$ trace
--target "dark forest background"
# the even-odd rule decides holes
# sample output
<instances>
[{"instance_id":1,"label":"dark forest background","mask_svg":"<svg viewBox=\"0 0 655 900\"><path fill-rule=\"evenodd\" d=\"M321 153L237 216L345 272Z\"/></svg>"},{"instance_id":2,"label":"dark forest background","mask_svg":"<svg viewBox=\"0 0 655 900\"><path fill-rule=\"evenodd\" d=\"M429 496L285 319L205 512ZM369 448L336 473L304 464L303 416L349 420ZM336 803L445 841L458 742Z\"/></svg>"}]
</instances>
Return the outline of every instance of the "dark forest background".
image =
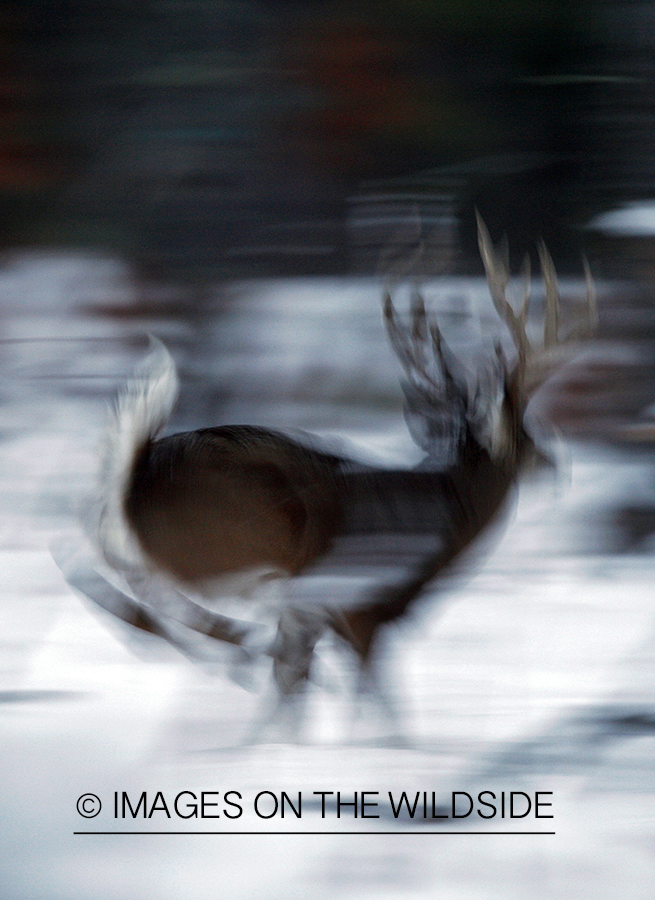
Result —
<instances>
[{"instance_id":1,"label":"dark forest background","mask_svg":"<svg viewBox=\"0 0 655 900\"><path fill-rule=\"evenodd\" d=\"M655 12L652 3L542 0L352 0L348 3L306 0L4 0L0 22L0 247L35 245L93 248L120 254L135 262L145 275L193 281L243 276L374 271L381 250L401 225L417 215L452 253L454 269L471 268L475 257L474 208L480 208L494 234L506 232L517 257L543 236L561 266L576 265L588 235L582 227L595 215L622 202L650 197L655 184L652 122L655 111Z\"/></svg>"}]
</instances>

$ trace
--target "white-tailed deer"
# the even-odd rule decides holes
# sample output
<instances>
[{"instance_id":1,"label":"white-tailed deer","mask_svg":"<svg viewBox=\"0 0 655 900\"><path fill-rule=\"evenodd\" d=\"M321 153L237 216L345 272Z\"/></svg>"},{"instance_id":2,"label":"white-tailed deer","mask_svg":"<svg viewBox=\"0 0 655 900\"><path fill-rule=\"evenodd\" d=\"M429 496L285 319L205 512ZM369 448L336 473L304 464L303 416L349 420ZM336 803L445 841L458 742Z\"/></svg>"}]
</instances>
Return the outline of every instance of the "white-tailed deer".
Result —
<instances>
[{"instance_id":1,"label":"white-tailed deer","mask_svg":"<svg viewBox=\"0 0 655 900\"><path fill-rule=\"evenodd\" d=\"M92 570L63 566L69 581L125 621L188 649L183 634L196 632L273 659L275 681L284 696L299 694L310 676L315 644L324 633L333 632L348 644L365 670L375 655L376 640L383 626L401 619L427 586L455 560L495 518L535 448L523 424L529 399L562 359L562 349L584 333L580 328L561 335L559 299L553 263L544 246L539 251L545 292L544 336L535 347L527 332L530 276L527 272L525 296L517 313L506 297L510 271L504 253L495 251L483 222L478 219L479 246L495 309L511 336L516 351L510 364L498 343L472 385L415 291L408 321L398 316L388 291L383 306L389 341L405 372L405 410L412 437L425 450L425 461L414 470L385 470L368 466L269 430L247 426L216 427L156 438L176 402L177 380L171 357L159 344L120 399L107 434L93 529L94 539L108 563L123 574L134 595L108 588ZM275 638L260 644L256 625L222 616L189 599L187 593L212 594L227 576L261 576L278 573L292 580L327 564L349 571L368 556L379 562L400 561L400 565L348 605L335 596L320 604L290 603L280 614ZM585 331L595 323L594 291L588 271Z\"/></svg>"}]
</instances>

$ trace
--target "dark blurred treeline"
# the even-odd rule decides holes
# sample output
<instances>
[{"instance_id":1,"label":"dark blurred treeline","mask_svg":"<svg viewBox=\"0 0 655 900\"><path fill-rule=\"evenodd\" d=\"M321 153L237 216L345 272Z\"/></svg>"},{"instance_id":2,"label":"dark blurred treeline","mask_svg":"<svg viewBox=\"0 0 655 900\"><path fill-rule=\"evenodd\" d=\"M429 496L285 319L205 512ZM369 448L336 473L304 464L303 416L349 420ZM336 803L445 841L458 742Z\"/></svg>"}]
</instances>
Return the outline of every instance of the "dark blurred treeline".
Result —
<instances>
[{"instance_id":1,"label":"dark blurred treeline","mask_svg":"<svg viewBox=\"0 0 655 900\"><path fill-rule=\"evenodd\" d=\"M418 212L426 226L439 228L442 242L460 251L453 264L465 267L474 254L474 206L480 207L495 234L505 230L518 255L542 235L560 260L575 256L585 236L578 226L617 201L647 196L655 181L652 143L654 11L650 3L544 0L349 0L16 0L4 0L0 22L0 245L37 244L96 247L126 254L148 273L193 280L240 275L364 270L373 268L381 247Z\"/></svg>"}]
</instances>

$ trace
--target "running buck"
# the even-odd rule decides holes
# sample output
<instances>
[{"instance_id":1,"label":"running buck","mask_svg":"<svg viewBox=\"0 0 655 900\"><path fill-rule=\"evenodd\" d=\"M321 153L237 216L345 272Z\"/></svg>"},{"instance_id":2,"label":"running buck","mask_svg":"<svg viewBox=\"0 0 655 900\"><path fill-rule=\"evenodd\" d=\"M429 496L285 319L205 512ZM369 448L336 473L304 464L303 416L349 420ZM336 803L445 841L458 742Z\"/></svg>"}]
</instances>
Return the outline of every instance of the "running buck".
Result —
<instances>
[{"instance_id":1,"label":"running buck","mask_svg":"<svg viewBox=\"0 0 655 900\"><path fill-rule=\"evenodd\" d=\"M595 326L595 295L587 268L586 324L562 336L555 270L545 247L539 249L545 299L543 338L535 345L527 333L530 276L527 271L525 295L517 312L507 299L509 272L505 253L495 251L484 223L478 218L479 246L493 303L514 344L513 361L509 363L499 343L473 382L448 348L438 327L427 315L419 291L415 291L407 322L397 314L388 290L383 303L388 339L404 370L405 413L412 436L427 454L422 464L414 470L382 470L268 430L246 426L216 427L156 438L176 403L177 379L171 358L160 343L119 401L107 434L93 528L94 539L108 563L124 576L133 596L109 586L91 566L62 564L69 581L125 621L165 638L193 655L193 632L239 647L246 655L272 658L275 682L283 696L299 695L310 676L316 641L325 634L334 633L354 651L364 673L369 670L380 632L387 624L400 621L433 580L450 567L500 513L524 465L537 453L523 422L529 400L578 339ZM278 574L285 576L301 595L282 608L274 637L262 637L256 624L225 617L189 598L189 593L210 596L226 590L226 576L234 592L247 582ZM338 574L366 573L369 582L348 603L336 595L314 604L301 596L306 575L325 571Z\"/></svg>"}]
</instances>

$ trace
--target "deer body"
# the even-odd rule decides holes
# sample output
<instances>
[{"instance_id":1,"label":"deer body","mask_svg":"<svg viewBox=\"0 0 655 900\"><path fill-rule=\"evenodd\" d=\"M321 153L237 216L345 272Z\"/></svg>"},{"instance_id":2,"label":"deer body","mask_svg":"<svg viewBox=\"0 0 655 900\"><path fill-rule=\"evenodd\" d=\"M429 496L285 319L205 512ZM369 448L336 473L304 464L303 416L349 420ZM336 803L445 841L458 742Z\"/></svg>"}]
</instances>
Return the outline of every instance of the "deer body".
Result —
<instances>
[{"instance_id":1,"label":"deer body","mask_svg":"<svg viewBox=\"0 0 655 900\"><path fill-rule=\"evenodd\" d=\"M272 431L246 426L227 426L177 434L157 440L148 439L136 453L124 499L125 518L149 564L167 573L179 584L210 594L218 578L251 571L291 577L308 572L322 560L342 572L363 564L362 555L380 564L390 552L401 565L402 578L343 608L339 597L325 598L326 624L352 647L362 663L367 663L381 627L402 618L427 585L469 546L500 512L516 480L531 439L521 430L513 453L494 459L467 428L453 464L441 471L428 461L414 470L386 470L359 464L347 458L319 451ZM336 540L349 547L349 539L358 541L359 553L355 559L334 546ZM282 655L302 656L297 646Z\"/></svg>"},{"instance_id":2,"label":"deer body","mask_svg":"<svg viewBox=\"0 0 655 900\"><path fill-rule=\"evenodd\" d=\"M136 457L125 499L125 510L128 521L146 554L159 566L185 584L201 585L219 577L261 567L289 576L296 575L325 552L338 525L340 510L340 488L335 458L309 450L275 432L245 426L226 427L179 434L146 443Z\"/></svg>"},{"instance_id":3,"label":"deer body","mask_svg":"<svg viewBox=\"0 0 655 900\"><path fill-rule=\"evenodd\" d=\"M554 269L545 249L540 250L546 293L544 347L536 354L526 334L527 300L518 314L506 300L507 267L479 221L480 248L494 304L514 341L518 357L511 366L497 347L491 368L471 390L436 326L428 320L419 294L415 295L409 323L400 321L388 295L384 313L390 342L405 371L406 414L412 435L427 453L424 462L415 470L382 470L266 429L243 426L207 428L161 438L156 437L175 401L177 386L173 363L161 344L122 398L109 428L96 512L95 539L109 563L127 574L136 595L134 602L124 597L115 605L115 614L138 626L167 636L156 601L148 591L146 619L139 594L151 573L162 572L180 588L208 593L221 577L251 572L295 578L327 564L350 573L371 556L373 567L388 555L398 559L400 574L382 581L347 604L335 595L318 607L294 605L281 614L276 639L262 651L273 658L275 680L283 695L301 691L310 675L315 643L323 633L332 630L352 648L364 668L370 663L380 629L403 618L427 585L459 558L500 512L534 446L524 427L524 413L531 395L552 369L552 359L543 360L558 344L558 304ZM247 644L248 626L209 613L177 594L184 614L177 618L187 627L228 643ZM451 450L446 465L436 448L445 437ZM593 320L593 292L588 281L589 317Z\"/></svg>"}]
</instances>

